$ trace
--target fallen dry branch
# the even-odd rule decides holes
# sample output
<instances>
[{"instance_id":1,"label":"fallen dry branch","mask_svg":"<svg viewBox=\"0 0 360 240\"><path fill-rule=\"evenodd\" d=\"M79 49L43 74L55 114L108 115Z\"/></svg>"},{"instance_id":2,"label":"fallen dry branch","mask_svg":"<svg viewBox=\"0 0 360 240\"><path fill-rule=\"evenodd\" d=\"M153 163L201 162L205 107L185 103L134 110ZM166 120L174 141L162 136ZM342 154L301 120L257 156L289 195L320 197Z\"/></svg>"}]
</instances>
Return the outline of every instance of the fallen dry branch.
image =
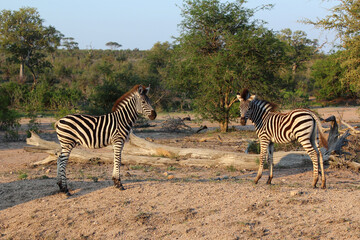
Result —
<instances>
[{"instance_id":1,"label":"fallen dry branch","mask_svg":"<svg viewBox=\"0 0 360 240\"><path fill-rule=\"evenodd\" d=\"M337 168L343 168L341 167L349 168L357 172L360 170L360 164L354 161L352 156L357 154L350 149L358 149L359 147L354 139L351 145L356 145L349 147L349 141L347 138L351 135L349 130L352 130L355 135L357 131L353 127L342 120L340 122L349 128L339 137L339 128L335 117L331 116L324 121L331 122L331 126L328 139L328 144L329 146L327 152L329 161L331 166ZM347 151L349 152L345 152L344 149Z\"/></svg>"},{"instance_id":2,"label":"fallen dry branch","mask_svg":"<svg viewBox=\"0 0 360 240\"><path fill-rule=\"evenodd\" d=\"M191 127L187 125L184 123L184 119L178 118L169 117L161 124L162 128L160 128L164 131L169 132L179 132L188 131L192 131Z\"/></svg>"},{"instance_id":3,"label":"fallen dry branch","mask_svg":"<svg viewBox=\"0 0 360 240\"><path fill-rule=\"evenodd\" d=\"M355 129L354 127L342 120L341 119L341 123L345 125L346 126L348 126L346 127L354 132L352 133L359 134L360 134L360 131Z\"/></svg>"},{"instance_id":4,"label":"fallen dry branch","mask_svg":"<svg viewBox=\"0 0 360 240\"><path fill-rule=\"evenodd\" d=\"M238 169L258 169L257 161L258 155L214 150L210 149L188 148L181 148L163 145L147 141L131 133L129 142L125 144L122 156L122 164L163 166L168 165L191 166L214 167L223 167L232 166ZM33 164L35 165L55 163L60 152L60 145L54 142L41 139L37 134L32 133L31 138L27 138L27 143L32 146L25 147L26 151L49 153L49 157ZM72 150L69 161L72 162L90 162L95 159L100 162L109 163L113 163L113 152L111 147L95 150L91 150L78 147ZM274 164L278 167L299 167L311 164L309 157L305 152L274 152Z\"/></svg>"},{"instance_id":5,"label":"fallen dry branch","mask_svg":"<svg viewBox=\"0 0 360 240\"><path fill-rule=\"evenodd\" d=\"M232 166L239 169L258 169L257 162L258 154L253 154L198 148L185 148L169 146L148 141L131 133L129 137L129 141L125 144L122 156L122 164L137 164L158 166L167 165L193 166L214 167L221 167ZM50 163L55 161L60 153L60 145L54 142L43 140L37 134L32 133L31 138L27 138L27 143L33 146L25 147L27 151L48 153L49 157L41 161L35 163L35 165ZM70 156L70 161L83 162L88 162L94 160L107 163L113 163L113 151L111 146L106 148L94 150L78 147L73 149ZM332 116L325 121L331 121L331 126L328 141L329 145L329 149L320 149L324 153L324 161L328 160L331 154L342 154L342 147L347 144L347 137L350 135L348 131L339 137L338 128L335 117ZM299 167L307 165L312 165L310 159L306 153L298 151L288 152L280 152L274 152L273 159L276 167ZM223 141L219 137L217 141Z\"/></svg>"}]
</instances>

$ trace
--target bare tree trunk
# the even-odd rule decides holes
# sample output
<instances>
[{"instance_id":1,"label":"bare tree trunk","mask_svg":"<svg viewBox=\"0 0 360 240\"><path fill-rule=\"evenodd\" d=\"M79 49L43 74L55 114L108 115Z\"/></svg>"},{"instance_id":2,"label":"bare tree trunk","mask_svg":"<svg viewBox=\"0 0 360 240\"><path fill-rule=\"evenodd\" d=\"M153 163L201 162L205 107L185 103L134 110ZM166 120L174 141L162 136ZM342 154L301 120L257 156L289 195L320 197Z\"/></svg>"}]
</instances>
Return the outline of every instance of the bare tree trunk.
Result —
<instances>
[{"instance_id":1,"label":"bare tree trunk","mask_svg":"<svg viewBox=\"0 0 360 240\"><path fill-rule=\"evenodd\" d=\"M20 63L19 78L20 81L22 82L24 78L24 63L22 63L24 62Z\"/></svg>"}]
</instances>

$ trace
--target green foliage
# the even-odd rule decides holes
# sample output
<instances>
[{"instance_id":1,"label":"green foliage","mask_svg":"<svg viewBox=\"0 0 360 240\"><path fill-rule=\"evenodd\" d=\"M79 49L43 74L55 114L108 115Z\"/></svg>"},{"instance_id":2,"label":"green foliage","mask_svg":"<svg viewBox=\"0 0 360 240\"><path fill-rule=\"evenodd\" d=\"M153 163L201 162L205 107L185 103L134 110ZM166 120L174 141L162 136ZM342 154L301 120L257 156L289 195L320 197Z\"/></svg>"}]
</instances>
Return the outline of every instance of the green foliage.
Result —
<instances>
[{"instance_id":1,"label":"green foliage","mask_svg":"<svg viewBox=\"0 0 360 240\"><path fill-rule=\"evenodd\" d=\"M317 40L312 40L307 38L307 34L302 31L293 31L289 29L282 29L277 36L285 45L285 52L284 63L282 67L279 75L282 80L281 87L284 91L289 92L293 92L297 90L307 91L311 89L311 86L309 86L309 78L306 73L306 71L309 67L309 61L315 56L317 45Z\"/></svg>"},{"instance_id":2,"label":"green foliage","mask_svg":"<svg viewBox=\"0 0 360 240\"><path fill-rule=\"evenodd\" d=\"M167 169L167 171L175 171L176 169L176 167L172 166L168 166Z\"/></svg>"},{"instance_id":3,"label":"green foliage","mask_svg":"<svg viewBox=\"0 0 360 240\"><path fill-rule=\"evenodd\" d=\"M111 110L115 101L125 93L124 88L120 87L120 85L113 81L103 81L105 82L101 85L96 86L93 93L89 98L90 104L88 111L92 114L98 115L105 114L111 112Z\"/></svg>"},{"instance_id":4,"label":"green foliage","mask_svg":"<svg viewBox=\"0 0 360 240\"><path fill-rule=\"evenodd\" d=\"M301 89L298 89L294 91L282 91L281 94L282 105L291 109L298 108L308 107L309 105L309 96L306 92Z\"/></svg>"},{"instance_id":5,"label":"green foliage","mask_svg":"<svg viewBox=\"0 0 360 240\"><path fill-rule=\"evenodd\" d=\"M27 179L28 175L26 172L20 171L19 170L18 177L19 180L23 180Z\"/></svg>"},{"instance_id":6,"label":"green foliage","mask_svg":"<svg viewBox=\"0 0 360 240\"><path fill-rule=\"evenodd\" d=\"M339 52L328 56L322 59L317 60L312 67L311 77L314 79L317 99L322 100L332 100L339 97L346 97L347 94L350 93L349 89L343 86L340 80L343 71L338 60L338 55L341 53Z\"/></svg>"},{"instance_id":7,"label":"green foliage","mask_svg":"<svg viewBox=\"0 0 360 240\"><path fill-rule=\"evenodd\" d=\"M243 8L242 1L222 3L216 0L199 1L186 0L182 9L183 20L181 24L182 32L177 41L178 45L174 49L174 53L169 69L170 73L167 86L180 92L189 97L193 97L195 110L204 118L218 122L222 131L227 131L229 120L236 116L230 115L230 109L236 100L235 96L237 91L244 87L255 87L258 92L267 92L277 84L276 74L284 56L283 45L273 32L257 25L255 21L251 21L255 10Z\"/></svg>"},{"instance_id":8,"label":"green foliage","mask_svg":"<svg viewBox=\"0 0 360 240\"><path fill-rule=\"evenodd\" d=\"M231 172L235 172L238 170L232 165L226 167L227 169L227 171Z\"/></svg>"},{"instance_id":9,"label":"green foliage","mask_svg":"<svg viewBox=\"0 0 360 240\"><path fill-rule=\"evenodd\" d=\"M45 68L51 67L51 63L46 60L46 52L54 52L59 45L62 34L53 27L51 26L47 27L43 26L43 21L35 8L24 7L26 8L21 8L17 11L3 10L0 13L0 32L1 36L0 41L0 47L7 55L7 60L20 64L21 68L20 73L20 79L24 78L23 77L24 64L29 69L34 79L34 84L36 84L37 74L43 72Z\"/></svg>"},{"instance_id":10,"label":"green foliage","mask_svg":"<svg viewBox=\"0 0 360 240\"><path fill-rule=\"evenodd\" d=\"M260 153L260 143L257 141L253 141L249 142L247 149L247 153L258 154Z\"/></svg>"},{"instance_id":11,"label":"green foliage","mask_svg":"<svg viewBox=\"0 0 360 240\"><path fill-rule=\"evenodd\" d=\"M27 132L27 138L30 138L31 136L31 132L34 132L38 134L40 133L40 124L37 120L37 117L35 113L31 112L29 112L28 117L30 117L29 123L28 124L26 134Z\"/></svg>"},{"instance_id":12,"label":"green foliage","mask_svg":"<svg viewBox=\"0 0 360 240\"><path fill-rule=\"evenodd\" d=\"M5 140L8 141L15 141L19 140L19 136L18 131L20 127L19 120L20 116L19 115L16 111L10 109L9 107L11 103L11 99L9 94L5 88L4 87L0 87L0 131L5 131Z\"/></svg>"},{"instance_id":13,"label":"green foliage","mask_svg":"<svg viewBox=\"0 0 360 240\"><path fill-rule=\"evenodd\" d=\"M360 80L359 82L360 74L360 38L359 34L360 24L360 5L359 1L349 0L342 0L338 5L330 9L330 14L326 16L322 19L318 19L317 21L306 20L305 22L327 30L335 30L341 42L341 46L344 50L343 54L339 55L342 69L343 67L343 73L340 78L340 80L344 86L349 86L349 89L358 96L360 95Z\"/></svg>"}]
</instances>

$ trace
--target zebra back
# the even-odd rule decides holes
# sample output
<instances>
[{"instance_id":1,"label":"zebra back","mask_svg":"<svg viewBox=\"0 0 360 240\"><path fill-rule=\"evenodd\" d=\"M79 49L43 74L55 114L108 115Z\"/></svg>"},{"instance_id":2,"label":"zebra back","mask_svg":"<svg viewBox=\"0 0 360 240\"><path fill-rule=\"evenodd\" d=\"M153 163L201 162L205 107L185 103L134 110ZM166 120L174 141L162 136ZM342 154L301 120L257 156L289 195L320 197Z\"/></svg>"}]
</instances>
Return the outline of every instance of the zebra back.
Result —
<instances>
[{"instance_id":1,"label":"zebra back","mask_svg":"<svg viewBox=\"0 0 360 240\"><path fill-rule=\"evenodd\" d=\"M100 116L81 115L79 114L66 116L58 121L55 125L59 140L62 145L71 148L81 144L89 148L100 148L118 141L125 141L129 134L134 123L137 119L139 114L145 114L151 119L156 119L156 113L150 104L150 101L146 94L150 90L141 85L137 85L117 100L113 108L113 112Z\"/></svg>"}]
</instances>

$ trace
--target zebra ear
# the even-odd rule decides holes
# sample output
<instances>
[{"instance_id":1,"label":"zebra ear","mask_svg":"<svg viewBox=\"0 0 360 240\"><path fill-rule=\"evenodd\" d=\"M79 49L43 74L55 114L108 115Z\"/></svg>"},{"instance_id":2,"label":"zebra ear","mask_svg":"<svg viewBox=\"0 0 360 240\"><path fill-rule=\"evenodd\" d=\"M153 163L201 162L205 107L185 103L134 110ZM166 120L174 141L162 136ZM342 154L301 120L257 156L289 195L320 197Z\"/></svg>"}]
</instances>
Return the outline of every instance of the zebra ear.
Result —
<instances>
[{"instance_id":1,"label":"zebra ear","mask_svg":"<svg viewBox=\"0 0 360 240\"><path fill-rule=\"evenodd\" d=\"M146 94L148 94L150 90L150 83L149 85L146 89Z\"/></svg>"},{"instance_id":2,"label":"zebra ear","mask_svg":"<svg viewBox=\"0 0 360 240\"><path fill-rule=\"evenodd\" d=\"M256 95L252 95L247 99L250 101L252 101L256 99Z\"/></svg>"},{"instance_id":3,"label":"zebra ear","mask_svg":"<svg viewBox=\"0 0 360 240\"><path fill-rule=\"evenodd\" d=\"M240 93L237 93L237 99L240 101L244 101L244 99L242 98Z\"/></svg>"},{"instance_id":4,"label":"zebra ear","mask_svg":"<svg viewBox=\"0 0 360 240\"><path fill-rule=\"evenodd\" d=\"M144 90L141 84L138 88L138 92L141 96L143 94Z\"/></svg>"}]
</instances>

